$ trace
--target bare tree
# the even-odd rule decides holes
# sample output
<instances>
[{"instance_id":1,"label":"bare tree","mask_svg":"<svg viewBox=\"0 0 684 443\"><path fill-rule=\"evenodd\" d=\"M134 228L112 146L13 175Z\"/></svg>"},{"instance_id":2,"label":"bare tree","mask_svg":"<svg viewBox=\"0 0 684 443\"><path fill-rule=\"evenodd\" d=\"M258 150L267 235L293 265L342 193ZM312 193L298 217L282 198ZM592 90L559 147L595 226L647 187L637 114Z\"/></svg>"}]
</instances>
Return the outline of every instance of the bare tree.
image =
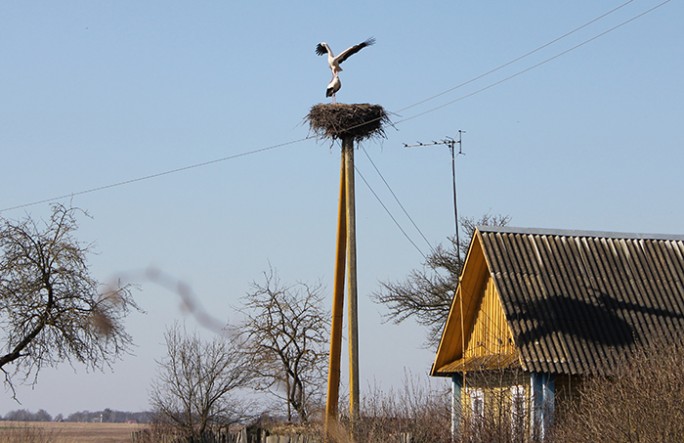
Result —
<instances>
[{"instance_id":1,"label":"bare tree","mask_svg":"<svg viewBox=\"0 0 684 443\"><path fill-rule=\"evenodd\" d=\"M245 341L245 350L253 361L252 366L260 382L257 388L265 390L286 402L287 408L288 420L292 421L294 411L302 422L308 421L311 405L321 398L326 378L329 316L321 306L320 286L311 286L301 283L291 286L283 286L272 269L264 273L265 283L253 283L253 291L246 296L243 311L247 319L241 330Z\"/></svg>"},{"instance_id":2,"label":"bare tree","mask_svg":"<svg viewBox=\"0 0 684 443\"><path fill-rule=\"evenodd\" d=\"M446 321L470 241L477 225L505 226L510 220L510 216L494 216L487 214L478 219L464 217L459 220L466 233L459 246L454 237L449 237L449 244L445 247L440 244L428 255L422 268L412 270L404 282L381 282L381 289L372 295L375 301L386 306L388 310L386 318L397 324L414 317L418 324L427 328L426 348L437 346L443 326Z\"/></svg>"},{"instance_id":3,"label":"bare tree","mask_svg":"<svg viewBox=\"0 0 684 443\"><path fill-rule=\"evenodd\" d=\"M13 376L21 376L23 383L32 378L32 384L36 384L39 370L45 366L53 366L65 361L82 363L91 368L103 369L129 350L132 338L124 331L123 320L131 308L138 309L131 297L129 288L116 286L104 288L90 276L86 258L90 248L75 239L77 209L54 205L49 221L39 223L28 217L18 223L0 218L0 369L4 375L4 381L14 397Z\"/></svg>"},{"instance_id":4,"label":"bare tree","mask_svg":"<svg viewBox=\"0 0 684 443\"><path fill-rule=\"evenodd\" d=\"M150 402L161 421L170 425L187 438L200 438L215 425L223 426L233 424L246 416L247 402L236 395L241 388L245 388L252 376L247 364L248 362L238 343L223 336L216 336L210 341L204 341L195 333L190 335L176 323L165 332L165 339L167 354L165 358L157 362L160 372L151 389Z\"/></svg>"}]
</instances>

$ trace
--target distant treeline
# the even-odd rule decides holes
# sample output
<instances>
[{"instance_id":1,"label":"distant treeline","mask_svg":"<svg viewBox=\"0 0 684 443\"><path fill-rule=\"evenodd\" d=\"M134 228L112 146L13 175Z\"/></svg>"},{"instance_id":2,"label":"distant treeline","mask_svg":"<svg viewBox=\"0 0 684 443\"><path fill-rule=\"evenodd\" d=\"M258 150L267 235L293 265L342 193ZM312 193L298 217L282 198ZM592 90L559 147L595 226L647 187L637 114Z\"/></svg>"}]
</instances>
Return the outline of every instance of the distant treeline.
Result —
<instances>
[{"instance_id":1,"label":"distant treeline","mask_svg":"<svg viewBox=\"0 0 684 443\"><path fill-rule=\"evenodd\" d=\"M7 413L4 417L0 415L0 420L11 421L19 421L42 422L55 421L78 422L95 422L118 423L132 422L143 423L149 423L153 421L153 413L149 412L140 412L118 411L107 408L101 411L83 411L73 413L65 417L61 413L53 417L46 411L42 409L36 412L32 412L25 409L14 410Z\"/></svg>"}]
</instances>

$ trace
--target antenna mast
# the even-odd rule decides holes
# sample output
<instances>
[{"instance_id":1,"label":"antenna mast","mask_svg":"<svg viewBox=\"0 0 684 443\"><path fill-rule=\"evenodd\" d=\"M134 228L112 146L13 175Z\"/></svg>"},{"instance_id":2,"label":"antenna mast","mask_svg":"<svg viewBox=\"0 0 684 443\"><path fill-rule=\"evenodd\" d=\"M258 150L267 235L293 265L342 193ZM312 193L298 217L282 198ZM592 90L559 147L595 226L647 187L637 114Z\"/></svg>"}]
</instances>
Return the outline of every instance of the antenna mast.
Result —
<instances>
[{"instance_id":1,"label":"antenna mast","mask_svg":"<svg viewBox=\"0 0 684 443\"><path fill-rule=\"evenodd\" d=\"M460 264L461 261L460 250L459 221L458 214L457 197L456 174L456 159L455 147L458 143L458 155L466 155L462 150L462 134L467 131L458 130L458 140L448 136L444 139L427 143L418 142L411 145L404 143L404 148L424 147L437 146L441 145L446 146L450 149L452 168L452 181L453 195L454 215L457 250L457 256Z\"/></svg>"}]
</instances>

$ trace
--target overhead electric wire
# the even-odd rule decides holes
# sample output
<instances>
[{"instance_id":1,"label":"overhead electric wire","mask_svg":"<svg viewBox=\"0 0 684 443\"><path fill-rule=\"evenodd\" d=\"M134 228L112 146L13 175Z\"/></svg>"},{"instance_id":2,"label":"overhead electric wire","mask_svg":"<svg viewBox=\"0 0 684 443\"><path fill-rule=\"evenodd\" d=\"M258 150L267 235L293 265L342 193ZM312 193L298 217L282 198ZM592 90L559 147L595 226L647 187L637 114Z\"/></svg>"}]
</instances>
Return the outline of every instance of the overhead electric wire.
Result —
<instances>
[{"instance_id":1,"label":"overhead electric wire","mask_svg":"<svg viewBox=\"0 0 684 443\"><path fill-rule=\"evenodd\" d=\"M588 39L552 57L546 59L534 65L465 95L435 107L393 123L394 125L428 114L485 91L545 64L587 44L659 8L671 0L665 0L659 4ZM587 22L536 48L510 61L500 65L495 68L453 87L394 112L398 113L435 99L471 83L525 58L541 50L615 12L633 2L633 0L628 1ZM368 154L364 148L365 154L407 217L432 250L434 249L415 223ZM408 238L406 233L392 214L371 188L371 190L403 234ZM415 243L409 239L415 248ZM364 178L364 182L368 183Z\"/></svg>"},{"instance_id":2,"label":"overhead electric wire","mask_svg":"<svg viewBox=\"0 0 684 443\"><path fill-rule=\"evenodd\" d=\"M427 261L427 257L418 246L410 237L402 227L383 202L374 190L358 168L354 166L355 171L366 185L372 194L373 194L380 204L385 210L389 216L394 222L395 224L405 237L423 257Z\"/></svg>"},{"instance_id":3,"label":"overhead electric wire","mask_svg":"<svg viewBox=\"0 0 684 443\"><path fill-rule=\"evenodd\" d=\"M556 55L498 81L481 88L473 92L457 98L439 106L432 108L410 117L394 122L395 125L430 113L485 91L511 79L530 71L582 46L647 14L671 1L667 0L615 26ZM546 43L524 54L498 66L486 72L439 93L396 111L396 114L430 101L447 94L517 62L565 38L626 6L635 0L628 1ZM415 223L368 154L364 149L365 154L407 217L432 250L434 249ZM390 214L394 222L398 225L396 219ZM389 211L383 203L384 208L389 215ZM402 228L402 232L406 236L405 232Z\"/></svg>"},{"instance_id":4,"label":"overhead electric wire","mask_svg":"<svg viewBox=\"0 0 684 443\"><path fill-rule=\"evenodd\" d=\"M615 12L633 2L635 0L628 0L628 1L587 22L538 47L519 56L488 71L441 92L396 111L398 113L435 99L476 81L486 76L498 71L527 57L559 41Z\"/></svg>"},{"instance_id":5,"label":"overhead electric wire","mask_svg":"<svg viewBox=\"0 0 684 443\"><path fill-rule=\"evenodd\" d=\"M109 189L201 167L282 147L302 142L313 137L308 136L307 137L236 154L212 160L160 172L148 175L58 196L0 209L0 213L64 199ZM485 91L545 64L587 44L619 28L638 19L672 1L666 0L655 6L596 35L576 45L538 63L470 93L456 98L440 105L393 123L395 125L423 116ZM449 93L532 54L575 32L631 3L633 0L625 3L579 27L515 59L476 77L446 90L401 109L397 113L419 105Z\"/></svg>"},{"instance_id":6,"label":"overhead electric wire","mask_svg":"<svg viewBox=\"0 0 684 443\"><path fill-rule=\"evenodd\" d=\"M414 221L399 199L394 191L375 164L374 162L364 147L362 145L362 149L371 164L384 183L387 188L394 198L396 202L402 210L405 215L409 220L413 226L429 247L431 251L434 251L435 249Z\"/></svg>"},{"instance_id":7,"label":"overhead electric wire","mask_svg":"<svg viewBox=\"0 0 684 443\"><path fill-rule=\"evenodd\" d=\"M295 140L230 155L220 158L181 167L152 174L105 185L63 195L44 199L11 207L0 209L0 213L51 202L113 188L126 185L180 172L198 168L226 161L248 156L294 144L307 140L312 137L306 137L301 139Z\"/></svg>"},{"instance_id":8,"label":"overhead electric wire","mask_svg":"<svg viewBox=\"0 0 684 443\"><path fill-rule=\"evenodd\" d=\"M423 116L485 91L539 67L562 56L583 46L621 27L632 22L672 1L666 0L659 4L637 15L614 26L557 54L533 65L488 85L477 90L444 103L443 104L398 121L394 125ZM443 93L452 91L457 88L453 88ZM433 96L437 97L444 94Z\"/></svg>"}]
</instances>

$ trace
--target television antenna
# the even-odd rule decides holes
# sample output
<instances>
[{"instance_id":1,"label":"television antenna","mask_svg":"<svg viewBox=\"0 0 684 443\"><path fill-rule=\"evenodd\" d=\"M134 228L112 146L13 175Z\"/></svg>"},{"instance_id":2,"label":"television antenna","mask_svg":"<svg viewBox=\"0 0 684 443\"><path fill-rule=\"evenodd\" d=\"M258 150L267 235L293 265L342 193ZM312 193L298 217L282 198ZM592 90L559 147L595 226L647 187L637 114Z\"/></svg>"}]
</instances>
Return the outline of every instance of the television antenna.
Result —
<instances>
[{"instance_id":1,"label":"television antenna","mask_svg":"<svg viewBox=\"0 0 684 443\"><path fill-rule=\"evenodd\" d=\"M427 147L438 146L447 146L449 149L451 154L452 176L453 201L455 228L457 248L457 254L459 262L461 262L460 251L459 221L458 217L457 198L456 171L456 155L465 155L462 149L462 136L466 131L458 129L458 140L448 136L443 139L427 143L419 142L415 144L408 144L404 143L405 148ZM458 152L456 153L455 145L458 145Z\"/></svg>"}]
</instances>

